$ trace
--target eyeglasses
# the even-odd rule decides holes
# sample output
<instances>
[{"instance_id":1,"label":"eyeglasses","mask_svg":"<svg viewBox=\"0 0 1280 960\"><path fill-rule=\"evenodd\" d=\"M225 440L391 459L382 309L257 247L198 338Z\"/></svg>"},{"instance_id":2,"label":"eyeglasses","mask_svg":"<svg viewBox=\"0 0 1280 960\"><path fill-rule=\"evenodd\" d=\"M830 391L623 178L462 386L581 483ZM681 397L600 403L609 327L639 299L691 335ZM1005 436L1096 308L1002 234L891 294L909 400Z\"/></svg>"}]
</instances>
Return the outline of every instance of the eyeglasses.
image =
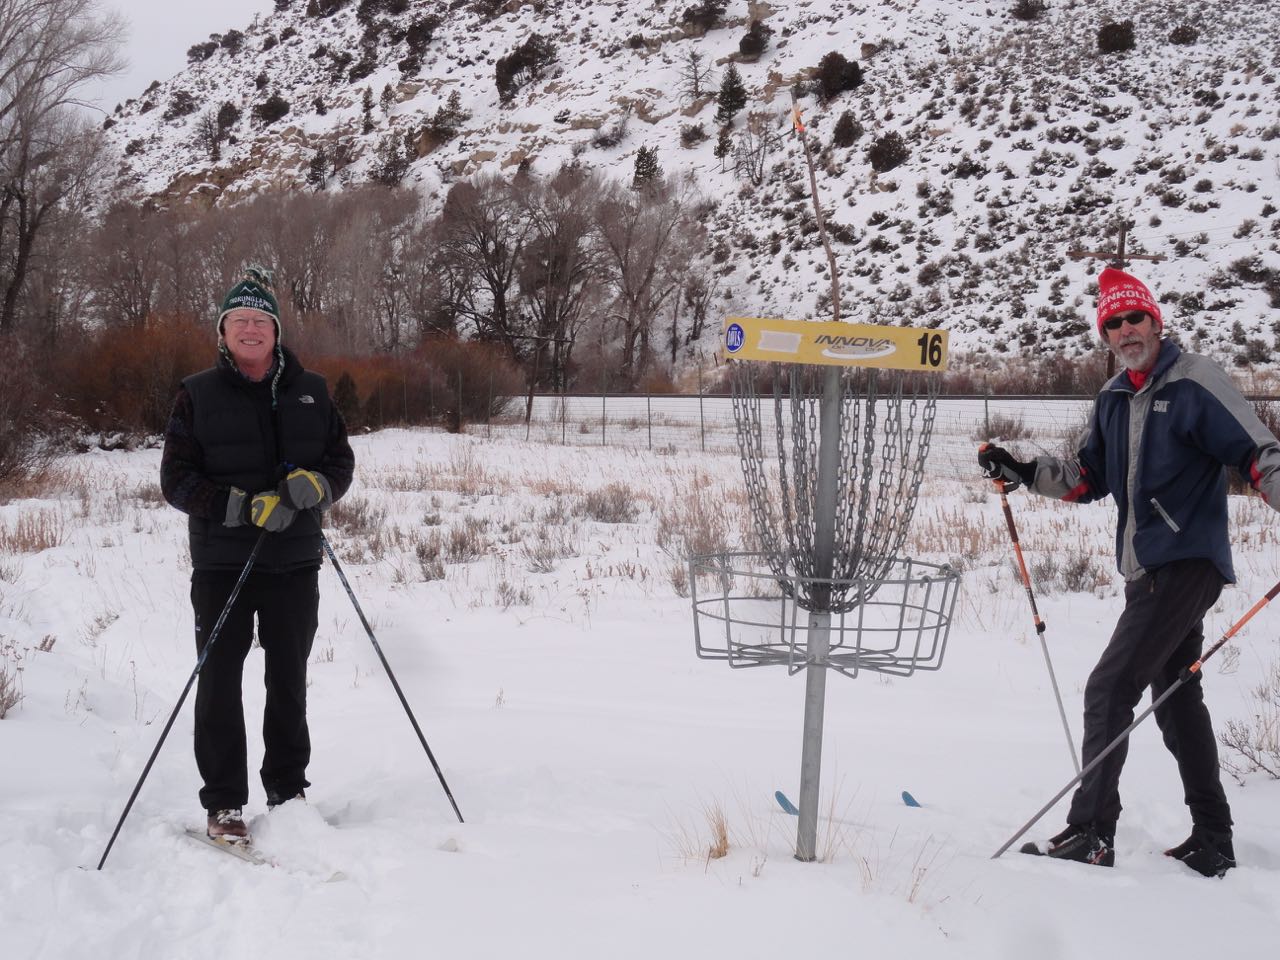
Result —
<instances>
[{"instance_id":1,"label":"eyeglasses","mask_svg":"<svg viewBox=\"0 0 1280 960\"><path fill-rule=\"evenodd\" d=\"M1139 325L1148 318L1148 314L1140 311L1112 316L1105 321L1103 325L1107 330L1117 330L1124 324L1135 326Z\"/></svg>"},{"instance_id":2,"label":"eyeglasses","mask_svg":"<svg viewBox=\"0 0 1280 960\"><path fill-rule=\"evenodd\" d=\"M260 314L251 316L228 316L225 321L225 325L241 329L246 328L251 326L256 329L265 329L273 325L274 321L270 316Z\"/></svg>"}]
</instances>

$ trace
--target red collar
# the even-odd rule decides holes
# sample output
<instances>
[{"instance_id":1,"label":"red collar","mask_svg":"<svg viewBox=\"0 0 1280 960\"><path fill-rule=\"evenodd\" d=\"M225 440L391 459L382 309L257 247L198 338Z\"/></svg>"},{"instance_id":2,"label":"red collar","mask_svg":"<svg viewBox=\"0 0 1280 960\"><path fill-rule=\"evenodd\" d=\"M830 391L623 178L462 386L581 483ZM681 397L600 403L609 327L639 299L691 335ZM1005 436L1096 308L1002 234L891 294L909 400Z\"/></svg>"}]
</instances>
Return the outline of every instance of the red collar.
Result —
<instances>
[{"instance_id":1,"label":"red collar","mask_svg":"<svg viewBox=\"0 0 1280 960\"><path fill-rule=\"evenodd\" d=\"M1140 390L1150 374L1150 371L1140 371L1128 370L1127 373L1130 381L1136 390Z\"/></svg>"}]
</instances>

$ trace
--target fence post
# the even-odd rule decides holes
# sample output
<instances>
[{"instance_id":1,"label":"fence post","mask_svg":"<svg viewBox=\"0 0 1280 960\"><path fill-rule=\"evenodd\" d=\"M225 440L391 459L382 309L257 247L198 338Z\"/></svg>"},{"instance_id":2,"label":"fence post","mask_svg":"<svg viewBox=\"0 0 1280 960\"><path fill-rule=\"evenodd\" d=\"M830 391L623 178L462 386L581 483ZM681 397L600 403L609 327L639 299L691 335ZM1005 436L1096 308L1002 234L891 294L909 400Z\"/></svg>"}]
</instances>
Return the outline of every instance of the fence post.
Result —
<instances>
[{"instance_id":1,"label":"fence post","mask_svg":"<svg viewBox=\"0 0 1280 960\"><path fill-rule=\"evenodd\" d=\"M494 397L494 375L491 368L488 395L488 400L486 408L486 418L487 438L492 440L492 408Z\"/></svg>"},{"instance_id":2,"label":"fence post","mask_svg":"<svg viewBox=\"0 0 1280 960\"><path fill-rule=\"evenodd\" d=\"M602 446L606 445L607 398L607 372L604 366L602 357L602 365L601 369L602 375L601 383L602 393L602 413L601 424Z\"/></svg>"},{"instance_id":3,"label":"fence post","mask_svg":"<svg viewBox=\"0 0 1280 960\"><path fill-rule=\"evenodd\" d=\"M561 390L561 413L562 435L562 445L567 445L567 400L566 385L562 383Z\"/></svg>"},{"instance_id":4,"label":"fence post","mask_svg":"<svg viewBox=\"0 0 1280 960\"><path fill-rule=\"evenodd\" d=\"M698 374L699 408L700 420L701 451L705 453L706 449L705 419L704 402L703 369L699 361Z\"/></svg>"},{"instance_id":5,"label":"fence post","mask_svg":"<svg viewBox=\"0 0 1280 960\"><path fill-rule=\"evenodd\" d=\"M403 399L403 417L405 425L408 426L412 424L412 420L410 416L408 394L408 366L407 363L402 367Z\"/></svg>"},{"instance_id":6,"label":"fence post","mask_svg":"<svg viewBox=\"0 0 1280 960\"><path fill-rule=\"evenodd\" d=\"M647 391L646 395L648 430L648 449L652 451L652 420L651 391Z\"/></svg>"},{"instance_id":7,"label":"fence post","mask_svg":"<svg viewBox=\"0 0 1280 960\"><path fill-rule=\"evenodd\" d=\"M991 437L989 407L990 388L988 379L984 377L984 437L989 440Z\"/></svg>"}]
</instances>

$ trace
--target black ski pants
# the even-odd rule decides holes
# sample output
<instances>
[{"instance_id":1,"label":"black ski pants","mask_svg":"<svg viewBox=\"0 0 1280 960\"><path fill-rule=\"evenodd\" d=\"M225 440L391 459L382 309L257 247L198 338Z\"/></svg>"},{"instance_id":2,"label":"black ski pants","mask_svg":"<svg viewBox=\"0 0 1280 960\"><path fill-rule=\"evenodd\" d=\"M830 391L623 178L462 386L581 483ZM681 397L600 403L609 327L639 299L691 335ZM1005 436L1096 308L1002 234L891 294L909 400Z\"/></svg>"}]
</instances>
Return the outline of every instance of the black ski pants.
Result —
<instances>
[{"instance_id":1,"label":"black ski pants","mask_svg":"<svg viewBox=\"0 0 1280 960\"><path fill-rule=\"evenodd\" d=\"M1125 585L1126 604L1110 640L1088 680L1085 691L1083 761L1087 765L1132 722L1135 708L1148 686L1156 699L1176 681L1181 671L1199 658L1203 644L1203 616L1218 599L1224 580L1209 560L1190 559L1171 562ZM1217 838L1230 839L1232 820L1220 777L1216 742L1202 687L1198 672L1154 712L1165 745L1176 760L1195 828ZM1113 837L1121 809L1118 785L1128 748L1128 738L1083 779L1073 797L1067 821L1075 825L1094 824L1099 833Z\"/></svg>"},{"instance_id":2,"label":"black ski pants","mask_svg":"<svg viewBox=\"0 0 1280 960\"><path fill-rule=\"evenodd\" d=\"M242 694L242 670L253 641L255 616L265 663L264 757L260 773L266 793L289 799L310 784L304 779L311 751L306 714L306 669L318 623L318 568L282 573L251 572L229 613L199 675L195 707L194 747L198 769L204 782L198 798L206 810L242 807L248 802L247 746ZM197 652L201 652L239 576L239 571L196 571L192 578L191 597L194 611Z\"/></svg>"}]
</instances>

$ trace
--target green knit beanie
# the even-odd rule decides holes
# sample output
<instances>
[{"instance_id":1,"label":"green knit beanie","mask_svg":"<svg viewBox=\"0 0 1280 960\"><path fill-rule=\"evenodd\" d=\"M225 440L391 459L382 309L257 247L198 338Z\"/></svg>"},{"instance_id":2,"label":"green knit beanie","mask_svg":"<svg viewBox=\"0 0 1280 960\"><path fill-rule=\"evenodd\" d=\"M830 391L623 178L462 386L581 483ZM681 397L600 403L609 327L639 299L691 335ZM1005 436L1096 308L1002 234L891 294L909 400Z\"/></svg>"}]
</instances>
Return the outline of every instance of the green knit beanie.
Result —
<instances>
[{"instance_id":1,"label":"green knit beanie","mask_svg":"<svg viewBox=\"0 0 1280 960\"><path fill-rule=\"evenodd\" d=\"M278 345L281 337L280 314L278 304L273 292L273 272L258 265L249 265L245 269L242 279L233 286L225 296L218 318L217 327L219 337L224 333L223 320L228 313L236 309L245 308L253 309L270 315L274 320Z\"/></svg>"}]
</instances>

